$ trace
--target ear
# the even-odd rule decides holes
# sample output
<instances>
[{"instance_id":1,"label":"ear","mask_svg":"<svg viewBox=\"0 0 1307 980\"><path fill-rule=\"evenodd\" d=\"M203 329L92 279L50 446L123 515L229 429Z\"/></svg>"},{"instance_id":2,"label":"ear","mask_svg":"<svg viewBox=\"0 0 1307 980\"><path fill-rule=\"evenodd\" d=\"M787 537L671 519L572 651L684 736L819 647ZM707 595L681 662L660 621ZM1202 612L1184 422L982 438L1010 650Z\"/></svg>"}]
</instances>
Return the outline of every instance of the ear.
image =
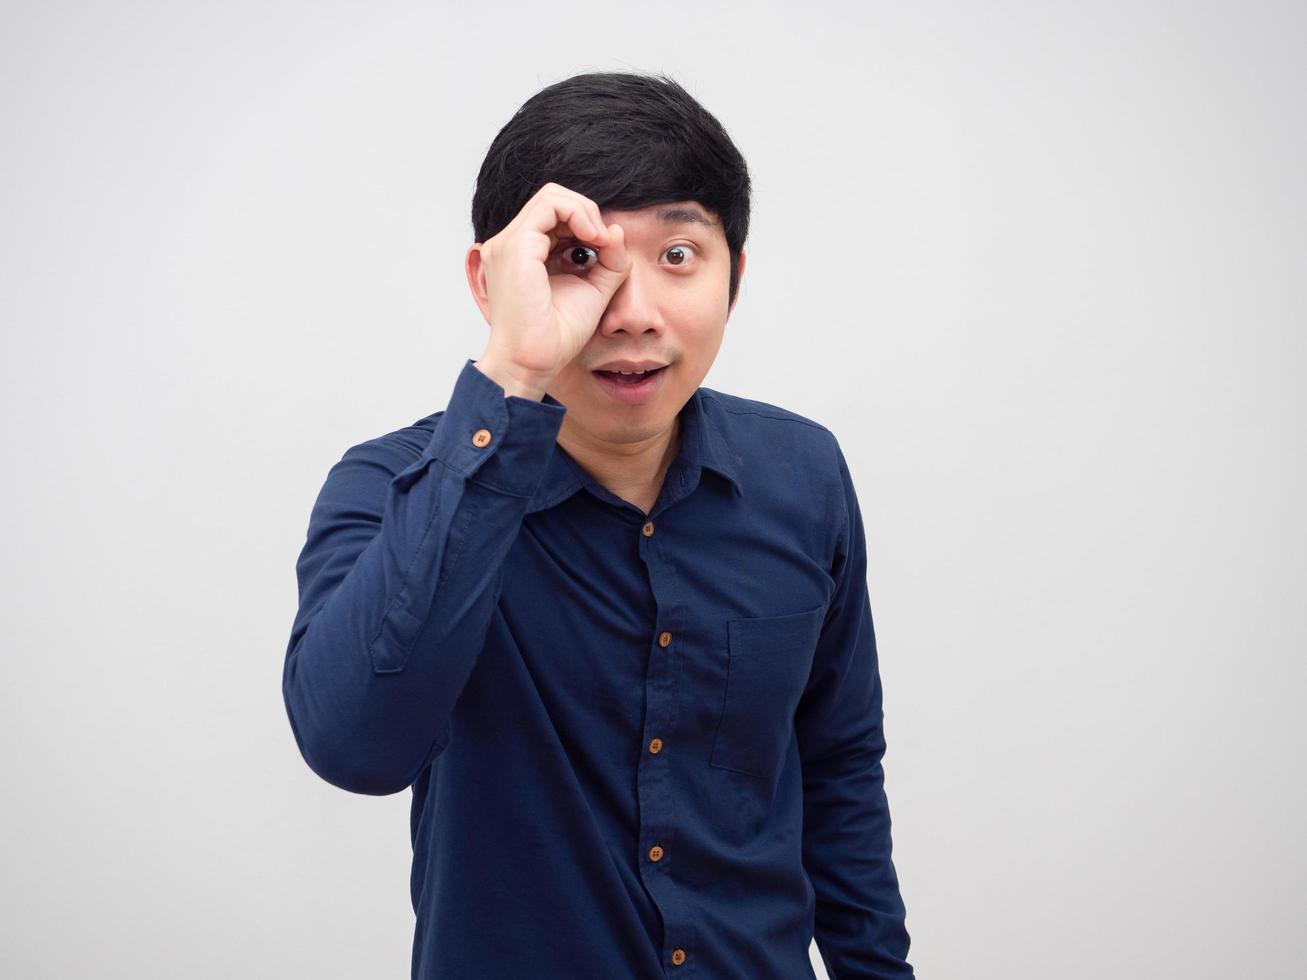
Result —
<instances>
[{"instance_id":1,"label":"ear","mask_svg":"<svg viewBox=\"0 0 1307 980\"><path fill-rule=\"evenodd\" d=\"M742 249L739 256L735 298L734 296L728 309L728 317L733 310L734 306L738 301L743 280L747 256L744 250Z\"/></svg>"},{"instance_id":2,"label":"ear","mask_svg":"<svg viewBox=\"0 0 1307 980\"><path fill-rule=\"evenodd\" d=\"M481 260L481 243L473 243L469 248L465 258L465 272L473 298L488 326L490 321L487 283Z\"/></svg>"}]
</instances>

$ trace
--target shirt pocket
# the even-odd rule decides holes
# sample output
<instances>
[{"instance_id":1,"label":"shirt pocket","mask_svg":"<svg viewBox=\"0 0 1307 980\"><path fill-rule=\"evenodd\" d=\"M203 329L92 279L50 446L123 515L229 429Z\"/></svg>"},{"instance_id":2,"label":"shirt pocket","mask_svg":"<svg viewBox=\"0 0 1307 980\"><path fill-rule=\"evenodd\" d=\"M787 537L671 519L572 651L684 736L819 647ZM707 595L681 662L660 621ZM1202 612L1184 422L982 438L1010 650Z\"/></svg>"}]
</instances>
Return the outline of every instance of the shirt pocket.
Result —
<instances>
[{"instance_id":1,"label":"shirt pocket","mask_svg":"<svg viewBox=\"0 0 1307 980\"><path fill-rule=\"evenodd\" d=\"M794 714L807 681L827 608L823 605L808 611L777 616L732 619L727 621L728 659L724 701L709 760L712 766L761 777L773 777L783 763L793 731Z\"/></svg>"}]
</instances>

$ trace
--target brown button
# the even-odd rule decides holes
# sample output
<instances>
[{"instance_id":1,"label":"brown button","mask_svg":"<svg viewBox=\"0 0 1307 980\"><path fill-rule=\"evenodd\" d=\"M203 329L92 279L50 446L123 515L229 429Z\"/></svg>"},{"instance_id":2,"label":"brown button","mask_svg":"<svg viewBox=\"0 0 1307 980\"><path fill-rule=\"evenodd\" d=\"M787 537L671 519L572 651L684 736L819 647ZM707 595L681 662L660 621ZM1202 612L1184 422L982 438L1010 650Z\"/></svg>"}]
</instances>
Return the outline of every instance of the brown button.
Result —
<instances>
[{"instance_id":1,"label":"brown button","mask_svg":"<svg viewBox=\"0 0 1307 980\"><path fill-rule=\"evenodd\" d=\"M645 537L650 537L654 532L654 526L652 522L646 522L642 528L642 532Z\"/></svg>"},{"instance_id":2,"label":"brown button","mask_svg":"<svg viewBox=\"0 0 1307 980\"><path fill-rule=\"evenodd\" d=\"M672 961L674 965L680 965L686 960L686 952L681 948L676 948L672 954Z\"/></svg>"},{"instance_id":3,"label":"brown button","mask_svg":"<svg viewBox=\"0 0 1307 980\"><path fill-rule=\"evenodd\" d=\"M489 430L484 428L476 430L472 438L473 444L479 448L483 448L491 442L492 437Z\"/></svg>"},{"instance_id":4,"label":"brown button","mask_svg":"<svg viewBox=\"0 0 1307 980\"><path fill-rule=\"evenodd\" d=\"M658 638L658 642L661 647L667 647L670 643L673 635L667 631L663 631Z\"/></svg>"},{"instance_id":5,"label":"brown button","mask_svg":"<svg viewBox=\"0 0 1307 980\"><path fill-rule=\"evenodd\" d=\"M664 851L662 847L657 845L653 845L648 852L648 856L651 861L657 862L663 857Z\"/></svg>"},{"instance_id":6,"label":"brown button","mask_svg":"<svg viewBox=\"0 0 1307 980\"><path fill-rule=\"evenodd\" d=\"M663 739L655 737L649 742L649 749L650 753L655 754L659 753L663 746Z\"/></svg>"}]
</instances>

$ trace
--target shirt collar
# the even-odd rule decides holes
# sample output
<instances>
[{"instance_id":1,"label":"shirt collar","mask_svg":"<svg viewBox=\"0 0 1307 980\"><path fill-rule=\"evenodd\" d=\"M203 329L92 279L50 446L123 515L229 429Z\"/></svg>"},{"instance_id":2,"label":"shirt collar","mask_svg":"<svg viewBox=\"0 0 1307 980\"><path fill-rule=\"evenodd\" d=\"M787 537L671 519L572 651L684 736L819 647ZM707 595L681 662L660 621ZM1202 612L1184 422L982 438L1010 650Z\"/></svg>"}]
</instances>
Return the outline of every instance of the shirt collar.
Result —
<instances>
[{"instance_id":1,"label":"shirt collar","mask_svg":"<svg viewBox=\"0 0 1307 980\"><path fill-rule=\"evenodd\" d=\"M669 468L665 480L682 479L690 492L696 487L703 469L711 470L729 481L737 495L744 494L739 475L739 460L730 443L721 408L712 390L699 387L680 410L681 438L677 457ZM541 482L532 496L527 509L528 514L557 505L581 488L594 484L593 478L556 444ZM562 405L547 392L542 399L547 404Z\"/></svg>"}]
</instances>

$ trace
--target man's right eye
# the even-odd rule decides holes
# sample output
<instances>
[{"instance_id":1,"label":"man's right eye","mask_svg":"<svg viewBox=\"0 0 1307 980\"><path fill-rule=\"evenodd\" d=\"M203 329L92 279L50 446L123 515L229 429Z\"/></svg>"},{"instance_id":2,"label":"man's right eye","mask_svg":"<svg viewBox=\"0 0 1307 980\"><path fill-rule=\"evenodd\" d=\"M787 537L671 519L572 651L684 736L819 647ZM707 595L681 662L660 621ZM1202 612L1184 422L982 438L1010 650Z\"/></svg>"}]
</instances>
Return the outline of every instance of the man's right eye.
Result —
<instances>
[{"instance_id":1,"label":"man's right eye","mask_svg":"<svg viewBox=\"0 0 1307 980\"><path fill-rule=\"evenodd\" d=\"M587 271L597 263L597 251L591 247L573 243L561 247L556 254L561 260L560 265L564 272ZM591 258L595 261L587 261Z\"/></svg>"}]
</instances>

